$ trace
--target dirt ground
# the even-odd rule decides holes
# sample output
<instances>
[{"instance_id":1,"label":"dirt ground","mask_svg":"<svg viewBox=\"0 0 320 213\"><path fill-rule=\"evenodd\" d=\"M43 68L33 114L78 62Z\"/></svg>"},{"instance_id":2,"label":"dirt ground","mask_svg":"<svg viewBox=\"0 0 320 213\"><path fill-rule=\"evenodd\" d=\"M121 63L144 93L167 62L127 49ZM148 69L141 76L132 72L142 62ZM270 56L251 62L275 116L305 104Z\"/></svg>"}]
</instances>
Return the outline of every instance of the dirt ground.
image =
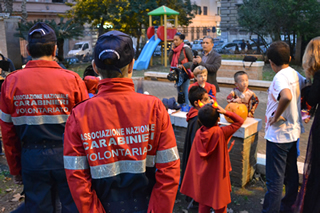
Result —
<instances>
[{"instance_id":1,"label":"dirt ground","mask_svg":"<svg viewBox=\"0 0 320 213\"><path fill-rule=\"evenodd\" d=\"M264 182L258 177L257 177L252 181L244 188L232 187L232 194L231 192L232 202L228 206L228 213L256 213L261 211L262 207L261 203L261 199L263 199L265 193L265 189ZM19 194L23 191L23 187L17 185L13 182L12 177L9 173L6 159L4 156L0 156L0 213L8 213L16 209L24 200L22 196L19 200ZM198 208L194 208L187 209L189 202L185 201L185 196L179 193L178 193L174 208L173 213L196 213Z\"/></svg>"},{"instance_id":2,"label":"dirt ground","mask_svg":"<svg viewBox=\"0 0 320 213\"><path fill-rule=\"evenodd\" d=\"M236 187L232 186L231 198L232 202L228 206L227 213L257 213L261 212L262 208L262 204L266 189L264 181L257 177L254 179L243 188ZM187 209L189 202L186 202L186 196L178 193L174 208L173 213L197 213L198 211L197 207L192 207L189 209Z\"/></svg>"},{"instance_id":3,"label":"dirt ground","mask_svg":"<svg viewBox=\"0 0 320 213\"><path fill-rule=\"evenodd\" d=\"M6 159L4 156L0 156L0 212L3 213L8 213L12 211L18 207L24 200L23 197L20 197L20 193L23 191L23 187L15 184L13 181L12 176L10 175Z\"/></svg>"}]
</instances>

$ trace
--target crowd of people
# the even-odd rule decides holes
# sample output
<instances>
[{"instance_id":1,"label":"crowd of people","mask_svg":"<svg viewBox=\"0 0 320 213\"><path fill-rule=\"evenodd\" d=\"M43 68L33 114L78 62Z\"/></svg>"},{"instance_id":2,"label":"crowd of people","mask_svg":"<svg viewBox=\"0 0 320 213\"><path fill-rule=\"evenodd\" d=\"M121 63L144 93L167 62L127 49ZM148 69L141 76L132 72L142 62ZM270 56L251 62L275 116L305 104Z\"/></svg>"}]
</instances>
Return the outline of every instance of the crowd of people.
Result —
<instances>
[{"instance_id":1,"label":"crowd of people","mask_svg":"<svg viewBox=\"0 0 320 213\"><path fill-rule=\"evenodd\" d=\"M203 39L202 45L203 49L203 53L200 55L196 52L193 53L188 45L184 44L185 35L180 33L176 33L174 37L174 41L171 47L169 54L169 59L171 66L171 68L176 67L186 72L194 72L195 68L200 66L207 70L206 79L205 81L207 81L215 86L215 92L219 92L219 86L216 79L217 75L217 72L221 65L221 56L213 50L214 42L212 37L208 36ZM179 104L185 104L189 105L188 94L188 90L190 83L190 79L194 77L194 75L185 75L186 77L184 79L180 73L179 78L176 84L178 93L179 94L184 96L184 101L179 101Z\"/></svg>"},{"instance_id":2,"label":"crowd of people","mask_svg":"<svg viewBox=\"0 0 320 213\"><path fill-rule=\"evenodd\" d=\"M82 80L77 74L62 67L54 60L57 39L54 30L47 24L40 22L29 29L27 51L32 58L23 69L8 74L2 84L0 102L0 122L4 148L11 174L16 184L23 184L25 196L25 204L19 208L21 212L93 212L171 213L173 209L178 189L191 200L197 201L199 213L210 213L212 208L216 213L227 213L227 206L231 201L230 164L228 142L234 133L240 128L244 121L241 117L222 108L217 102L216 94L219 90L216 74L221 64L221 57L212 50L214 40L207 36L203 41L203 55L194 55L183 42L185 35L176 33L170 55L171 67L176 67L193 73L196 82L190 85L189 79L177 87L178 92L183 92L186 100L192 107L187 114L188 123L182 159L182 172L180 177L180 160L175 137L167 110L163 103L156 97L135 92L132 78L134 59L134 52L132 40L128 35L118 31L111 31L100 36L96 43L92 65L87 68ZM319 195L320 191L318 145L319 94L320 80L320 36L308 43L303 59L306 78L301 75L289 66L291 58L289 46L283 42L275 42L270 45L267 55L272 68L276 74L269 88L265 130L266 148L266 181L267 189L262 212L320 212ZM306 159L303 184L298 194L297 143L303 130L301 111L301 89L305 89L304 98L309 106L309 115L314 118L310 134ZM228 102L245 104L249 113L249 117L253 117L260 100L248 87L249 76L243 71L234 73L235 87L226 98ZM219 126L220 114L232 118L233 124L223 127ZM33 79L33 84L28 84L24 81L31 75ZM285 187L285 195L282 199L283 183Z\"/></svg>"}]
</instances>

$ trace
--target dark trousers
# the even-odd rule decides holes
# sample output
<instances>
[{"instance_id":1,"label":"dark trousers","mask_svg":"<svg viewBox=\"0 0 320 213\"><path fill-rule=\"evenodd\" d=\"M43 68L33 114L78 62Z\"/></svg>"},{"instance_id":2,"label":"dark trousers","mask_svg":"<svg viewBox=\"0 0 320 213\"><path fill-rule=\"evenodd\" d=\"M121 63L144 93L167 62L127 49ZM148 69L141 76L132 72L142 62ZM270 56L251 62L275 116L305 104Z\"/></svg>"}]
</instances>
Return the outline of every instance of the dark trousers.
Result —
<instances>
[{"instance_id":1,"label":"dark trousers","mask_svg":"<svg viewBox=\"0 0 320 213\"><path fill-rule=\"evenodd\" d=\"M28 170L22 169L22 177L24 186L25 194L25 212L39 212L50 213L55 212L55 202L56 194L57 192L60 199L61 205L61 213L69 213L78 212L78 211L71 195L66 178L65 169L47 170Z\"/></svg>"},{"instance_id":2,"label":"dark trousers","mask_svg":"<svg viewBox=\"0 0 320 213\"><path fill-rule=\"evenodd\" d=\"M299 180L297 165L297 151L296 142L284 143L274 143L267 140L266 153L266 179L267 191L265 195L262 213L289 213L293 212L292 207L297 197ZM282 199L282 195L283 183L285 186L285 195Z\"/></svg>"}]
</instances>

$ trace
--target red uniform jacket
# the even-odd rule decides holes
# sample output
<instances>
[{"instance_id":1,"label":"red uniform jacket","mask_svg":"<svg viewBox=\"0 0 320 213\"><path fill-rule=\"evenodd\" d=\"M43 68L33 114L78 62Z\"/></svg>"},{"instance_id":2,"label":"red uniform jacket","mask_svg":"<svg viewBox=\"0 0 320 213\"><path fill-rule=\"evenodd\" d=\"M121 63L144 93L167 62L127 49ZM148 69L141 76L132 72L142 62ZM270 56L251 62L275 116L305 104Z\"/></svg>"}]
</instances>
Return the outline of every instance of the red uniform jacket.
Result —
<instances>
[{"instance_id":1,"label":"red uniform jacket","mask_svg":"<svg viewBox=\"0 0 320 213\"><path fill-rule=\"evenodd\" d=\"M205 82L205 86L204 89L206 89L207 93L214 96L215 98L216 94L216 89L215 85L211 84L207 82ZM192 84L191 84L188 89L188 91L189 91L191 87L195 86L199 86L199 84L200 83L196 82Z\"/></svg>"},{"instance_id":2,"label":"red uniform jacket","mask_svg":"<svg viewBox=\"0 0 320 213\"><path fill-rule=\"evenodd\" d=\"M231 188L229 173L231 170L231 166L227 147L227 143L230 137L241 127L243 120L239 115L229 112L225 114L235 121L231 125L222 127L216 126L209 128L203 126L197 131L191 150L186 170L180 192L192 198L201 204L212 207L214 209L221 209L231 202L230 192Z\"/></svg>"},{"instance_id":3,"label":"red uniform jacket","mask_svg":"<svg viewBox=\"0 0 320 213\"><path fill-rule=\"evenodd\" d=\"M4 147L11 175L19 175L21 171L21 145L30 143L35 144L44 144L49 141L58 144L62 147L63 134L66 121L74 105L88 98L86 87L79 75L71 71L63 69L54 61L36 60L28 62L24 69L13 72L7 76L2 86L0 106L1 119L0 121ZM37 160L27 159L31 162L23 162L30 169L48 169L48 167L54 167L58 165L63 169L62 155L56 162L48 156Z\"/></svg>"},{"instance_id":4,"label":"red uniform jacket","mask_svg":"<svg viewBox=\"0 0 320 213\"><path fill-rule=\"evenodd\" d=\"M133 81L127 78L114 78L100 80L98 94L89 100L85 101L74 108L66 124L64 147L64 161L69 186L75 202L80 212L108 212L114 203L119 203L115 212L121 212L121 204L126 205L127 201L134 200L138 202L140 197L150 196L148 211L157 213L172 212L177 191L179 179L180 162L173 130L168 113L160 100L153 96L135 93Z\"/></svg>"}]
</instances>

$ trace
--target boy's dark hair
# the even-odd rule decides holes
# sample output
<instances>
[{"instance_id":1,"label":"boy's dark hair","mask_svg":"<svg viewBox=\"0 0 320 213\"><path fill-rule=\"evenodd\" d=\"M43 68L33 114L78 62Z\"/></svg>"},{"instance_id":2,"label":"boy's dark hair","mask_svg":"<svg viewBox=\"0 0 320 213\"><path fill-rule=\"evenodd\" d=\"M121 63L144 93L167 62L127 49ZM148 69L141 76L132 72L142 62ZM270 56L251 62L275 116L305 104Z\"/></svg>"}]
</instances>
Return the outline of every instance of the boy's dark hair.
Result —
<instances>
[{"instance_id":1,"label":"boy's dark hair","mask_svg":"<svg viewBox=\"0 0 320 213\"><path fill-rule=\"evenodd\" d=\"M273 42L270 46L267 51L267 55L268 59L272 61L276 66L280 66L284 64L289 64L290 60L290 48L288 44L282 41L276 41L278 42Z\"/></svg>"},{"instance_id":2,"label":"boy's dark hair","mask_svg":"<svg viewBox=\"0 0 320 213\"><path fill-rule=\"evenodd\" d=\"M194 86L192 87L191 87L189 91L188 98L192 106L195 107L194 102L202 99L204 94L208 92L203 88L199 86Z\"/></svg>"},{"instance_id":3,"label":"boy's dark hair","mask_svg":"<svg viewBox=\"0 0 320 213\"><path fill-rule=\"evenodd\" d=\"M185 35L179 32L174 35L176 35L182 40L186 39L185 38Z\"/></svg>"},{"instance_id":4,"label":"boy's dark hair","mask_svg":"<svg viewBox=\"0 0 320 213\"><path fill-rule=\"evenodd\" d=\"M91 64L88 66L87 66L83 74L83 79L87 76L93 76L98 77L99 76L94 70Z\"/></svg>"},{"instance_id":5,"label":"boy's dark hair","mask_svg":"<svg viewBox=\"0 0 320 213\"><path fill-rule=\"evenodd\" d=\"M217 122L220 115L216 108L213 108L211 104L206 104L206 105L199 109L198 113L198 117L200 121L205 127L210 128L216 125Z\"/></svg>"},{"instance_id":6,"label":"boy's dark hair","mask_svg":"<svg viewBox=\"0 0 320 213\"><path fill-rule=\"evenodd\" d=\"M237 82L237 77L242 75L246 75L248 74L244 71L237 71L234 75L234 81Z\"/></svg>"},{"instance_id":7,"label":"boy's dark hair","mask_svg":"<svg viewBox=\"0 0 320 213\"><path fill-rule=\"evenodd\" d=\"M29 43L27 47L30 55L31 55L32 58L39 58L45 56L49 56L53 55L55 46L55 42L51 41L50 42L44 43L36 42L38 43ZM32 34L33 38L37 39L37 38L41 39L41 34L37 32L36 32Z\"/></svg>"}]
</instances>

